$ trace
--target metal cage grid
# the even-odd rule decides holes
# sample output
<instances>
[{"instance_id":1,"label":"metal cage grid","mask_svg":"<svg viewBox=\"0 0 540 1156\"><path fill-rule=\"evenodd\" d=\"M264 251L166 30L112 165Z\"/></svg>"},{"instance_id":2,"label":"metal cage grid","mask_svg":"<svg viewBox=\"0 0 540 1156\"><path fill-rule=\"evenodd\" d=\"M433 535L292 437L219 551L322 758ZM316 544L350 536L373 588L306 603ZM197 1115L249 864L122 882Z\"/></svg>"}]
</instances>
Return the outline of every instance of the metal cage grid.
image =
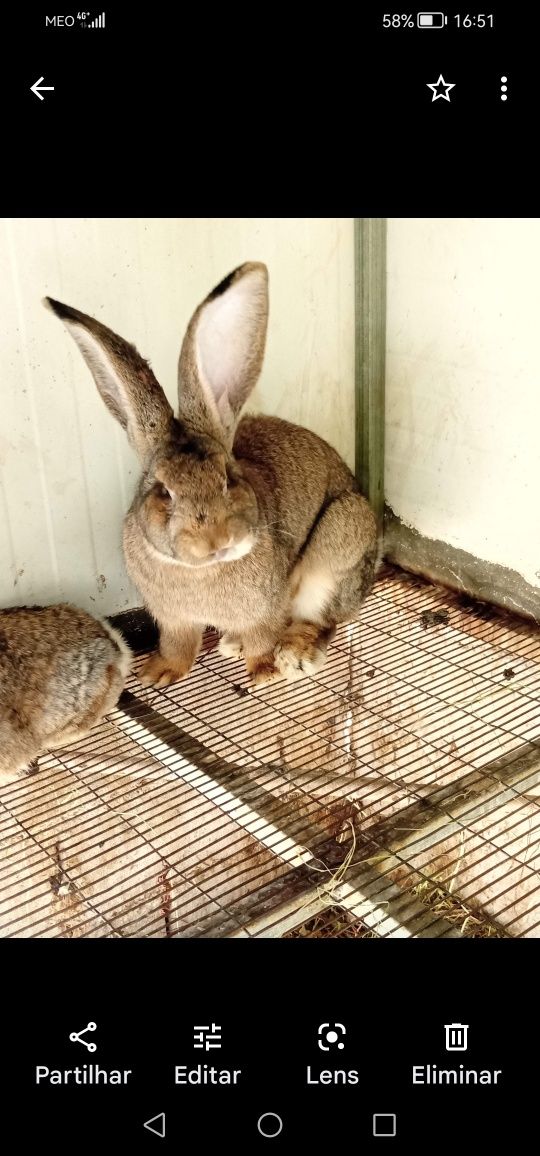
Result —
<instances>
[{"instance_id":1,"label":"metal cage grid","mask_svg":"<svg viewBox=\"0 0 540 1156\"><path fill-rule=\"evenodd\" d=\"M134 674L117 708L83 743L41 758L38 771L1 790L0 831L3 869L0 887L0 933L5 937L247 937L284 935L331 906L347 912L376 937L455 937L479 932L515 937L540 935L540 742L540 640L536 626L387 567L366 602L361 623L339 629L324 670L315 678L251 689L242 663L219 656L212 631L207 633L204 650L188 680L165 689L144 689ZM427 904L422 897L435 886L443 902ZM446 917L457 904L463 919Z\"/></svg>"}]
</instances>

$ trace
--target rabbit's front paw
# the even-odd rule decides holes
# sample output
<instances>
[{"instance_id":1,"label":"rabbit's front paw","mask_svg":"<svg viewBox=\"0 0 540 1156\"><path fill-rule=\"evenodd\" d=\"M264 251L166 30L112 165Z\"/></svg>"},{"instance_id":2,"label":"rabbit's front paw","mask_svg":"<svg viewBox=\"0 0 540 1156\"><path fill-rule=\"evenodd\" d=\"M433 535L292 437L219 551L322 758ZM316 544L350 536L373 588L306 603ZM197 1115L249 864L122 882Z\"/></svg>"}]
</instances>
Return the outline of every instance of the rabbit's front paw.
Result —
<instances>
[{"instance_id":1,"label":"rabbit's front paw","mask_svg":"<svg viewBox=\"0 0 540 1156\"><path fill-rule=\"evenodd\" d=\"M275 664L273 655L270 653L265 655L252 658L246 659L246 666L248 673L251 677L252 684L256 686L267 684L281 678L281 675Z\"/></svg>"},{"instance_id":2,"label":"rabbit's front paw","mask_svg":"<svg viewBox=\"0 0 540 1156\"><path fill-rule=\"evenodd\" d=\"M147 660L139 675L141 683L145 686L165 687L184 678L192 667L180 658L176 659L166 658L157 653Z\"/></svg>"},{"instance_id":3,"label":"rabbit's front paw","mask_svg":"<svg viewBox=\"0 0 540 1156\"><path fill-rule=\"evenodd\" d=\"M226 633L219 639L218 648L219 653L225 657L237 659L241 657L243 653L243 648L242 643L239 637L231 634Z\"/></svg>"}]
</instances>

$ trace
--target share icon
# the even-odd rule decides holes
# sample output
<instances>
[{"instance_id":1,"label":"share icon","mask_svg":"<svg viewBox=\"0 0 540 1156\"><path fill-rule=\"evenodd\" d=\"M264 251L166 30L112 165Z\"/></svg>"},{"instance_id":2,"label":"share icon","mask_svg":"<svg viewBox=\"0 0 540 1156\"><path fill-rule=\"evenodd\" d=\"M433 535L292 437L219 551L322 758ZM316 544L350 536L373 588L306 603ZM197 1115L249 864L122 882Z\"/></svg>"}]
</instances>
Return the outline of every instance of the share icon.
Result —
<instances>
[{"instance_id":1,"label":"share icon","mask_svg":"<svg viewBox=\"0 0 540 1156\"><path fill-rule=\"evenodd\" d=\"M93 1042L89 1042L82 1038L86 1032L91 1032L95 1031L97 1026L95 1022L89 1022L86 1028L81 1030L79 1033L71 1032L69 1038L71 1042L79 1042L85 1046L90 1053L94 1053L97 1049L97 1045Z\"/></svg>"}]
</instances>

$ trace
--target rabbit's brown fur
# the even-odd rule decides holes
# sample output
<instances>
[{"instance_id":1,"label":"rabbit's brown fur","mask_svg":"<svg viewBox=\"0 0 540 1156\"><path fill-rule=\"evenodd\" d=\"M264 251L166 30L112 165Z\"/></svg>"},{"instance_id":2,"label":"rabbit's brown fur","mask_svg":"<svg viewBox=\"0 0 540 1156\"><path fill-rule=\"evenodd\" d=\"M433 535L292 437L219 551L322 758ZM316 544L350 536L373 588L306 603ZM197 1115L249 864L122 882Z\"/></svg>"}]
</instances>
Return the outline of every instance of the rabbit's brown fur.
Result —
<instances>
[{"instance_id":1,"label":"rabbit's brown fur","mask_svg":"<svg viewBox=\"0 0 540 1156\"><path fill-rule=\"evenodd\" d=\"M84 737L96 723L115 706L124 685L130 661L129 650L119 634L85 612L69 605L61 604L47 607L25 607L0 610L0 784L9 782L30 765L41 752L60 747Z\"/></svg>"},{"instance_id":2,"label":"rabbit's brown fur","mask_svg":"<svg viewBox=\"0 0 540 1156\"><path fill-rule=\"evenodd\" d=\"M263 361L268 308L266 267L251 262L232 272L195 311L184 340L179 363L179 416L177 420L150 369L134 348L95 320L53 300L48 303L66 323L83 352L105 402L124 427L143 464L143 474L124 526L124 550L128 571L160 627L160 651L147 662L142 680L166 686L189 672L199 650L204 627L211 623L223 633L223 653L242 654L254 682L318 671L337 624L356 619L374 573L377 542L376 520L353 475L334 449L310 431L273 417L244 417L237 426L238 415L258 377Z\"/></svg>"}]
</instances>

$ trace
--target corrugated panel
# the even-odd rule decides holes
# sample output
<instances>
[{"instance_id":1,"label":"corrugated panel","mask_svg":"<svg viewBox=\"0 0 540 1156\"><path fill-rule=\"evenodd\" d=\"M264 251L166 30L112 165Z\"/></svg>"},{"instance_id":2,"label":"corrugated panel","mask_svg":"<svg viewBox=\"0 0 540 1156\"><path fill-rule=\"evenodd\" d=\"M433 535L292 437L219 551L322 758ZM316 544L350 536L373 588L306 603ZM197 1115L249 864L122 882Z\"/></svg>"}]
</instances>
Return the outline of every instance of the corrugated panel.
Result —
<instances>
[{"instance_id":1,"label":"corrugated panel","mask_svg":"<svg viewBox=\"0 0 540 1156\"><path fill-rule=\"evenodd\" d=\"M5 219L0 237L0 298L2 313L0 366L3 413L0 449L0 605L11 605L67 599L102 615L141 603L125 574L121 552L121 526L138 474L137 461L99 398L86 367L63 328L40 304L47 293L93 314L139 346L174 403L179 345L193 307L224 274L246 259L261 259L269 264L271 283L271 320L265 368L251 407L305 424L331 441L352 465L354 453L354 263L352 218L103 218Z\"/></svg>"}]
</instances>

